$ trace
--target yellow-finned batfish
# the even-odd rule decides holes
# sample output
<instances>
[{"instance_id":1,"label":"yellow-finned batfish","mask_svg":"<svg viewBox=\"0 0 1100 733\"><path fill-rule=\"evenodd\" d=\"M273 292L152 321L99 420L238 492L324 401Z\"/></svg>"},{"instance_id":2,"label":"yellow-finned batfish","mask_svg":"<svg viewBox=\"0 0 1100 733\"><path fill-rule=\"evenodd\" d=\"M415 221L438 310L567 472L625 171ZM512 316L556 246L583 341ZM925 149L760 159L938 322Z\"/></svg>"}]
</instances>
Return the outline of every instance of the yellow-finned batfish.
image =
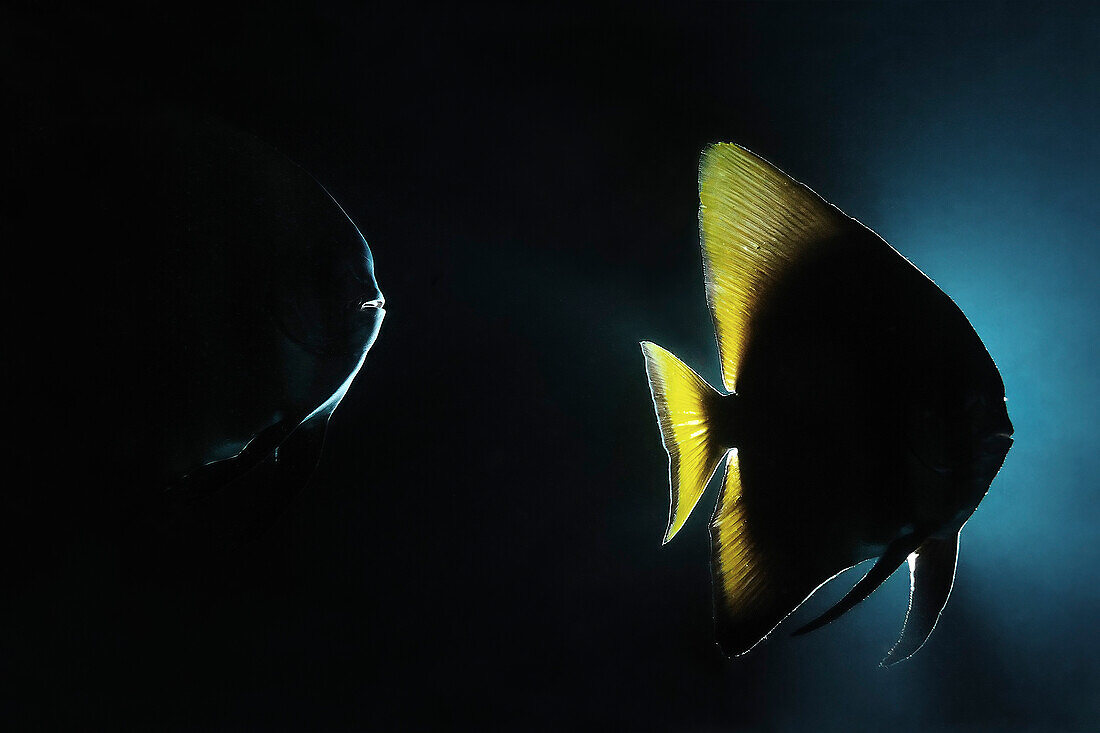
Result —
<instances>
[{"instance_id":1,"label":"yellow-finned batfish","mask_svg":"<svg viewBox=\"0 0 1100 733\"><path fill-rule=\"evenodd\" d=\"M901 637L883 661L886 666L908 658L922 646L932 631L953 587L960 531L986 492L1011 446L1013 429L1006 412L1004 386L996 366L963 313L943 291L876 234L758 156L734 144L717 144L703 151L699 172L700 222L707 299L715 327L726 394L720 394L671 353L652 343L642 342L649 382L670 467L671 508L665 543L679 532L724 457L727 468L710 526L717 641L727 656L748 652L826 581L865 559L879 560L839 603L795 634L830 623L869 595L907 559L912 574L909 607Z\"/></svg>"}]
</instances>

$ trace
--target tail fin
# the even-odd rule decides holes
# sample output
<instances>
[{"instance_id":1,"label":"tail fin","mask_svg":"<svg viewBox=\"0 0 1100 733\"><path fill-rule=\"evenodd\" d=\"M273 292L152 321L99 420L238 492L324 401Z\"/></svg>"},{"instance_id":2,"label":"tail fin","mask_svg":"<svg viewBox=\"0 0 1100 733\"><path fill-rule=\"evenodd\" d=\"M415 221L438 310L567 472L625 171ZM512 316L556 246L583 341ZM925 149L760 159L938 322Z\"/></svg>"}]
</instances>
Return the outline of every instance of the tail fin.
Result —
<instances>
[{"instance_id":1,"label":"tail fin","mask_svg":"<svg viewBox=\"0 0 1100 733\"><path fill-rule=\"evenodd\" d=\"M720 445L713 437L714 411L722 396L672 353L650 342L641 342L649 381L663 443L668 454L671 491L670 521L664 539L666 544L679 532L729 447Z\"/></svg>"}]
</instances>

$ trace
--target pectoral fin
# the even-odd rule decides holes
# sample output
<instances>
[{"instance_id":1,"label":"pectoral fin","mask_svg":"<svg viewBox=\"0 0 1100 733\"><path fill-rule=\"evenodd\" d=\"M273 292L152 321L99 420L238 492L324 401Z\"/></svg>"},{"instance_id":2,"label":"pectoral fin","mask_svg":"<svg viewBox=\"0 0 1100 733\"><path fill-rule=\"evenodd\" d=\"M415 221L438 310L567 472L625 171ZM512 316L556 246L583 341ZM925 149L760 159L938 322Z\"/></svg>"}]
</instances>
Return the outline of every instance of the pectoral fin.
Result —
<instances>
[{"instance_id":1,"label":"pectoral fin","mask_svg":"<svg viewBox=\"0 0 1100 733\"><path fill-rule=\"evenodd\" d=\"M958 551L958 533L948 540L928 539L908 558L911 576L910 600L905 622L901 636L882 663L883 666L890 666L906 659L919 650L930 636L949 597L953 585Z\"/></svg>"},{"instance_id":2,"label":"pectoral fin","mask_svg":"<svg viewBox=\"0 0 1100 733\"><path fill-rule=\"evenodd\" d=\"M835 620L866 598L883 583L920 544L922 538L917 535L909 535L896 540L888 546L885 552L863 578L835 605L819 617L795 631L792 635L797 636L817 629Z\"/></svg>"}]
</instances>

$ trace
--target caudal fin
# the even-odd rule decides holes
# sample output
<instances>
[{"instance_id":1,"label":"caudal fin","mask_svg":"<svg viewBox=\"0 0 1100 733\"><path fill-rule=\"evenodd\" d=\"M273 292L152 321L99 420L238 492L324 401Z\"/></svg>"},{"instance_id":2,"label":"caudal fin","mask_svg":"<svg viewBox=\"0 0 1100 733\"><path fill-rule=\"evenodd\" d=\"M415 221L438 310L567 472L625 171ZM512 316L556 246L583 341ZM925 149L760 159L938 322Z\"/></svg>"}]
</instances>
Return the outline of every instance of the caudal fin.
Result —
<instances>
[{"instance_id":1,"label":"caudal fin","mask_svg":"<svg viewBox=\"0 0 1100 733\"><path fill-rule=\"evenodd\" d=\"M715 440L713 432L715 410L722 396L672 353L650 342L641 342L649 381L664 446L668 454L671 495L670 517L663 543L668 543L678 532L687 519L729 447L721 445Z\"/></svg>"}]
</instances>

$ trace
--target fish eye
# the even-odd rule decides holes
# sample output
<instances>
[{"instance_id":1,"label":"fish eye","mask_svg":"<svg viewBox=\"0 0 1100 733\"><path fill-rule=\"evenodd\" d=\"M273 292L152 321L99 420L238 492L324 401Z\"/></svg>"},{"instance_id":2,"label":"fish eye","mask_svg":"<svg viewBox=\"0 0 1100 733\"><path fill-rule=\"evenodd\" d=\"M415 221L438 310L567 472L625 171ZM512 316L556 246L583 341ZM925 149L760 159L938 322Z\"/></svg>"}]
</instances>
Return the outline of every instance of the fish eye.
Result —
<instances>
[{"instance_id":1,"label":"fish eye","mask_svg":"<svg viewBox=\"0 0 1100 733\"><path fill-rule=\"evenodd\" d=\"M984 396L980 394L975 394L968 397L965 404L965 411L968 413L985 410L986 402Z\"/></svg>"}]
</instances>

